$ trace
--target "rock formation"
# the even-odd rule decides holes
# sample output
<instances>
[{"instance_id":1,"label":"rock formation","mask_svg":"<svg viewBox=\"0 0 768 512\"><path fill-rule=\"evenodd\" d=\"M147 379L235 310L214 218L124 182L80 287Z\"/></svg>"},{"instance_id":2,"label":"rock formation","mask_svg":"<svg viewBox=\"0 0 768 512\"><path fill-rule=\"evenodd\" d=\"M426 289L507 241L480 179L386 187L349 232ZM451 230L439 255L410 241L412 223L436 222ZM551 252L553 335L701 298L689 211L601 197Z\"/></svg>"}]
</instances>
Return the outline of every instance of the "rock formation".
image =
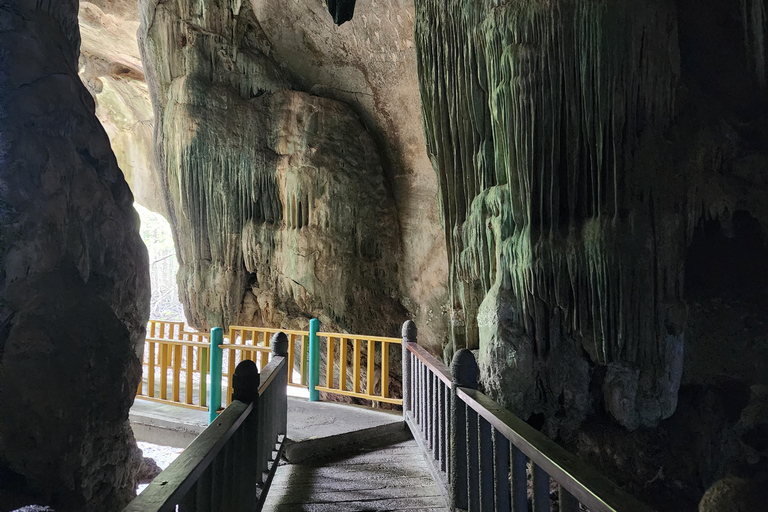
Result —
<instances>
[{"instance_id":1,"label":"rock formation","mask_svg":"<svg viewBox=\"0 0 768 512\"><path fill-rule=\"evenodd\" d=\"M118 510L134 495L137 463L135 445L127 415L140 377L140 354L150 301L146 251L140 239L133 198L109 146L109 139L94 114L94 102L77 75L79 40L76 0L41 2L20 0L0 4L0 260L0 473L13 488L0 490L0 506L12 508L31 503L48 504L60 511ZM37 499L13 505L26 494Z\"/></svg>"},{"instance_id":2,"label":"rock formation","mask_svg":"<svg viewBox=\"0 0 768 512\"><path fill-rule=\"evenodd\" d=\"M80 2L79 15L81 41L79 65L81 79L93 96L96 103L96 114L109 136L113 151L137 202L158 213L165 214L166 207L159 174L154 167L153 134L153 111L138 49L137 34L139 19L136 1L128 0L94 0Z\"/></svg>"},{"instance_id":3,"label":"rock formation","mask_svg":"<svg viewBox=\"0 0 768 512\"><path fill-rule=\"evenodd\" d=\"M603 410L629 430L658 425L676 411L681 383L687 384L685 415L639 435L647 445L616 432L626 443L616 446L614 461L602 465L616 469L616 460L667 443L672 431L689 450L675 462L664 456L665 472L686 476L676 482L688 489L705 486L742 463L759 472L765 452L744 459L731 450L717 469L694 443L699 427L693 417L705 413L695 397L724 378L736 379L742 389L765 381L767 339L764 330L768 289L765 236L768 219L766 167L765 5L762 0L691 2L573 0L549 2L518 0L423 0L416 4L416 40L427 147L437 172L449 263L453 316L450 353L462 347L478 349L482 385L501 402L551 435L567 437L597 420ZM729 434L714 425L704 436L720 447L749 444L734 425ZM585 433L580 446L609 446L605 430ZM638 479L638 466L628 460L618 473ZM722 428L739 420L738 410L723 419ZM710 392L725 397L725 387Z\"/></svg>"},{"instance_id":4,"label":"rock formation","mask_svg":"<svg viewBox=\"0 0 768 512\"><path fill-rule=\"evenodd\" d=\"M392 169L375 138L354 110L338 100L307 93L299 73L276 62L271 36L263 26L275 27L266 13L264 3L254 2L259 18L248 2L224 2L218 7L142 1L141 44L157 120L158 159L165 184L170 218L179 247L181 295L190 321L202 327L239 323L305 327L308 318L318 316L326 328L360 332L393 333L407 313L401 302L424 315L439 315L440 291L433 289L404 293L400 290L419 287L402 279L403 251L413 252L414 243L422 254L418 265L440 267L439 258L429 257L437 233L433 225L425 225L421 232L433 235L402 248L401 231L417 221L412 212L402 215L388 183ZM405 275L414 280L418 270L409 262ZM406 297L420 297L416 308ZM293 9L281 2L278 9ZM443 342L436 336L434 346Z\"/></svg>"},{"instance_id":5,"label":"rock formation","mask_svg":"<svg viewBox=\"0 0 768 512\"><path fill-rule=\"evenodd\" d=\"M251 5L264 34L268 53L291 78L295 88L345 103L359 115L375 142L382 162L385 185L391 192L397 216L402 242L397 258L398 276L398 297L419 327L419 343L439 354L447 340L448 328L452 314L447 294L448 272L444 238L439 216L436 176L426 152L419 106L420 102L414 43L414 6L412 0L358 2L354 10L354 18L335 28L324 1L286 2L280 0L252 0ZM399 329L391 333L398 337Z\"/></svg>"}]
</instances>

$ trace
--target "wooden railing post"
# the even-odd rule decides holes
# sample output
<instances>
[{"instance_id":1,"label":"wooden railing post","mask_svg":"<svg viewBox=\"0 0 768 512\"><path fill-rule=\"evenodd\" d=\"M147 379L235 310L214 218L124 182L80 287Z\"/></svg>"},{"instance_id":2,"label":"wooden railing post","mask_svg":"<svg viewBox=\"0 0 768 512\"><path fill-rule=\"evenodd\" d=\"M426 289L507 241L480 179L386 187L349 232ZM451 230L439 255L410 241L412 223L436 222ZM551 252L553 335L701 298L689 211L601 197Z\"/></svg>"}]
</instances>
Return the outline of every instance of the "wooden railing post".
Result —
<instances>
[{"instance_id":1,"label":"wooden railing post","mask_svg":"<svg viewBox=\"0 0 768 512\"><path fill-rule=\"evenodd\" d=\"M319 358L320 354L319 349L319 342L317 334L319 330L320 323L318 319L310 319L309 332L309 375L308 379L309 395L309 401L319 401L319 392L316 388L319 384L319 371L320 363ZM329 361L328 364L331 369L331 362Z\"/></svg>"},{"instance_id":2,"label":"wooden railing post","mask_svg":"<svg viewBox=\"0 0 768 512\"><path fill-rule=\"evenodd\" d=\"M233 385L232 400L238 400L244 403L253 403L257 402L259 396L260 374L257 365L251 360L246 359L240 362L237 366L234 373L232 381Z\"/></svg>"},{"instance_id":3,"label":"wooden railing post","mask_svg":"<svg viewBox=\"0 0 768 512\"><path fill-rule=\"evenodd\" d=\"M220 484L222 492L221 501L214 502L213 510L231 510L235 512L245 512L253 509L253 505L257 498L256 485L261 481L260 476L263 469L259 464L259 453L263 450L260 436L264 434L259 431L259 406L260 398L259 391L261 376L257 364L252 360L244 359L236 367L231 379L232 387L230 405L236 401L253 405L252 413L245 419L241 427L224 449L224 475L214 475L214 478L224 476Z\"/></svg>"},{"instance_id":4,"label":"wooden railing post","mask_svg":"<svg viewBox=\"0 0 768 512\"><path fill-rule=\"evenodd\" d=\"M221 406L221 396L222 392L221 388L222 370L222 350L220 346L223 342L223 330L219 327L211 328L210 345L210 372L211 382L209 390L209 423L212 423L218 415L218 411ZM229 357L233 357L234 353L230 353Z\"/></svg>"},{"instance_id":5,"label":"wooden railing post","mask_svg":"<svg viewBox=\"0 0 768 512\"><path fill-rule=\"evenodd\" d=\"M408 343L417 343L417 329L416 325L413 321L409 320L402 325L402 385L403 407L403 412L412 411L412 406L411 401L410 390L412 375L411 362L410 354L407 348Z\"/></svg>"},{"instance_id":6,"label":"wooden railing post","mask_svg":"<svg viewBox=\"0 0 768 512\"><path fill-rule=\"evenodd\" d=\"M450 459L450 493L453 509L465 510L469 509L469 495L471 490L469 486L469 475L473 474L469 466L471 460L476 457L468 456L468 436L475 436L474 446L477 446L477 429L473 432L467 428L467 405L457 397L456 391L458 387L477 389L478 368L473 353L466 349L461 349L455 353L451 366L452 383L451 418ZM473 473L477 475L477 467Z\"/></svg>"},{"instance_id":7,"label":"wooden railing post","mask_svg":"<svg viewBox=\"0 0 768 512\"><path fill-rule=\"evenodd\" d=\"M287 426L287 395L285 387L281 387L276 395L277 399L276 409L271 412L273 418L275 430L280 433L285 434ZM282 332L274 333L270 341L273 356L288 358L290 341L289 336ZM286 372L293 372L292 368L288 367ZM287 378L285 385L287 387Z\"/></svg>"}]
</instances>

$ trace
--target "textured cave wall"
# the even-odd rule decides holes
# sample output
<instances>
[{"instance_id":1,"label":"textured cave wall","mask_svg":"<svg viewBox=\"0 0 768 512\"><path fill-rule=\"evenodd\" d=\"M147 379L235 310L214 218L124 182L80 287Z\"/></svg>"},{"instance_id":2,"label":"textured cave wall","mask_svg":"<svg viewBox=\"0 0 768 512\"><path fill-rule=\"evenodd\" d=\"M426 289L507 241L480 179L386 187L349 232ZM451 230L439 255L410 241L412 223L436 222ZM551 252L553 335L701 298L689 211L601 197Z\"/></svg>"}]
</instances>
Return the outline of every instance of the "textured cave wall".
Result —
<instances>
[{"instance_id":1,"label":"textured cave wall","mask_svg":"<svg viewBox=\"0 0 768 512\"><path fill-rule=\"evenodd\" d=\"M464 322L454 324L453 347L479 347L484 383L514 407L530 415L537 406L571 394L586 396L590 377L587 365L605 368L604 391L607 409L625 426L652 425L673 413L682 372L684 330L687 314L683 283L686 249L704 212L713 217L735 211L741 202L762 220L766 216L758 195L727 189L739 176L716 179L720 168L712 153L729 143L748 153L750 140L731 141L708 125L692 132L691 94L678 101L681 71L676 8L664 2L624 3L608 6L601 2L504 2L492 9L489 3L456 2L446 5L423 1L417 5L417 38L428 148L434 157L440 181L455 307L464 309ZM565 414L583 415L588 411L580 404ZM568 372L556 370L564 359Z\"/></svg>"},{"instance_id":2,"label":"textured cave wall","mask_svg":"<svg viewBox=\"0 0 768 512\"><path fill-rule=\"evenodd\" d=\"M94 102L77 75L79 37L76 0L41 2L21 0L0 4L0 269L0 488L0 507L22 506L25 499L49 504L62 511L118 510L134 495L138 452L128 422L128 413L140 376L139 360L149 308L149 288L146 250L138 235L138 218L132 206L133 198L109 146L109 139L94 114Z\"/></svg>"},{"instance_id":3,"label":"textured cave wall","mask_svg":"<svg viewBox=\"0 0 768 512\"><path fill-rule=\"evenodd\" d=\"M653 175L667 176L657 143L673 117L678 66L674 9L660 5L610 5L587 1L552 4L508 2L490 11L490 4L457 2L452 8L421 1L417 11L417 37L428 148L434 156L440 180L455 308L464 313L453 325L453 349L479 346L482 376L487 388L525 416L544 411L557 429L554 413L560 411L577 423L589 412L589 360L606 369L604 392L609 410L622 423L632 428L655 423L673 413L681 375L685 306L680 295L685 231L671 196L656 189Z\"/></svg>"},{"instance_id":4,"label":"textured cave wall","mask_svg":"<svg viewBox=\"0 0 768 512\"><path fill-rule=\"evenodd\" d=\"M168 3L142 1L140 41L156 114L158 158L180 259L179 285L188 320L200 327L241 323L249 324L305 327L310 317L318 317L326 327L364 332L391 332L406 314L398 299L399 228L393 199L384 185L384 169L374 141L354 112L342 103L295 90L290 74L279 68L265 49L265 36L248 3L227 1L216 5L193 1Z\"/></svg>"},{"instance_id":5,"label":"textured cave wall","mask_svg":"<svg viewBox=\"0 0 768 512\"><path fill-rule=\"evenodd\" d=\"M79 72L81 79L95 99L97 117L107 132L113 151L137 202L149 209L165 215L166 208L160 175L154 168L153 110L140 56L137 39L139 24L139 15L136 0L96 0L79 2L79 22L81 37Z\"/></svg>"},{"instance_id":6,"label":"textured cave wall","mask_svg":"<svg viewBox=\"0 0 768 512\"><path fill-rule=\"evenodd\" d=\"M402 242L398 258L398 284L401 301L419 327L419 343L439 354L447 341L451 314L448 298L448 269L444 238L437 201L437 180L426 150L419 107L420 103L414 43L414 0L385 0L378 2L358 2L354 7L354 17L338 28L334 25L327 9L335 3L322 0L287 2L280 0L251 0L255 15L264 33L266 50L281 67L292 76L296 86L311 93L341 101L351 106L361 117L367 129L373 136L382 159L386 186L390 190L396 207ZM345 12L353 2L336 2L335 6Z\"/></svg>"},{"instance_id":7,"label":"textured cave wall","mask_svg":"<svg viewBox=\"0 0 768 512\"><path fill-rule=\"evenodd\" d=\"M427 147L437 172L448 253L454 317L448 354L464 346L478 350L483 387L506 405L551 435L576 440L573 445L621 481L663 504L669 493L649 493L648 488L667 488L694 503L712 481L735 471L753 475L765 469L768 416L764 407L767 339L765 238L768 216L765 62L766 6L763 0L693 2L511 1L416 1L416 43ZM669 499L669 510L685 510L679 503Z\"/></svg>"}]
</instances>

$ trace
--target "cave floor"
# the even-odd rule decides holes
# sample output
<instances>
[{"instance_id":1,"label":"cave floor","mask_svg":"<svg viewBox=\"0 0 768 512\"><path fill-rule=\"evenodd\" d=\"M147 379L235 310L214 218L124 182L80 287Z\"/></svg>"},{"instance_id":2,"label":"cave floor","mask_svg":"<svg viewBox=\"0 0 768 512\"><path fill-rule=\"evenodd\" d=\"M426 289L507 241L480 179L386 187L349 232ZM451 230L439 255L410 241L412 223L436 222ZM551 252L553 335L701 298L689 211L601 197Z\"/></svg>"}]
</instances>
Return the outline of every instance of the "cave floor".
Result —
<instances>
[{"instance_id":1,"label":"cave floor","mask_svg":"<svg viewBox=\"0 0 768 512\"><path fill-rule=\"evenodd\" d=\"M413 439L350 456L322 458L296 464L283 464L277 470L263 509L268 512L299 511L323 512L419 510L448 511L445 501L429 472L427 464Z\"/></svg>"},{"instance_id":2,"label":"cave floor","mask_svg":"<svg viewBox=\"0 0 768 512\"><path fill-rule=\"evenodd\" d=\"M405 424L400 413L346 404L323 402L309 402L303 398L288 396L288 441L283 460L277 470L263 510L268 511L355 511L414 510L447 511L446 503L430 473L427 463ZM183 448L207 425L207 412L138 399L131 411L131 421L137 440Z\"/></svg>"}]
</instances>

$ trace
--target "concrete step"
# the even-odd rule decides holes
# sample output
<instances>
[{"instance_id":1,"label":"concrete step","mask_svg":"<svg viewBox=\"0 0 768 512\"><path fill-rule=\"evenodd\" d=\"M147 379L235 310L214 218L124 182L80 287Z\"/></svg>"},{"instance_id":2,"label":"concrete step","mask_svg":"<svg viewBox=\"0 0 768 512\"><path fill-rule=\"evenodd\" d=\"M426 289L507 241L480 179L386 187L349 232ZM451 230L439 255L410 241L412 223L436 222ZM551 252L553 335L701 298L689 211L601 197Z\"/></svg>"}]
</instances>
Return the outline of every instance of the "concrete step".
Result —
<instances>
[{"instance_id":1,"label":"concrete step","mask_svg":"<svg viewBox=\"0 0 768 512\"><path fill-rule=\"evenodd\" d=\"M139 441L178 448L186 448L208 425L208 412L169 404L165 404L137 398L129 413L129 417L135 438Z\"/></svg>"},{"instance_id":2,"label":"concrete step","mask_svg":"<svg viewBox=\"0 0 768 512\"><path fill-rule=\"evenodd\" d=\"M346 456L364 451L391 445L411 438L411 433L403 421L401 412L372 409L368 407L328 402L311 402L303 399L289 398L288 407L288 441L283 457L292 463Z\"/></svg>"}]
</instances>

